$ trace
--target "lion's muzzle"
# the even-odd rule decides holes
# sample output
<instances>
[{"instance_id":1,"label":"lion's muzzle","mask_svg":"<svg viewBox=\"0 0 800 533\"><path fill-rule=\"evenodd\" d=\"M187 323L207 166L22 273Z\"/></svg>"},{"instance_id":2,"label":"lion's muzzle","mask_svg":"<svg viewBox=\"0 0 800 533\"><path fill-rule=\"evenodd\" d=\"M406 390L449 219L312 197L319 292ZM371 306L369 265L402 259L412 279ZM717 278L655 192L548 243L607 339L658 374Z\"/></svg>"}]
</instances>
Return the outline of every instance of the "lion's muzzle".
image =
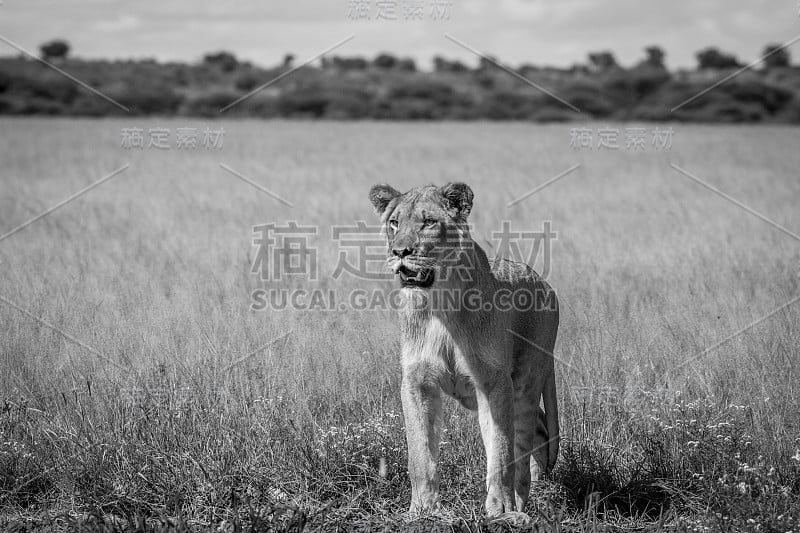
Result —
<instances>
[{"instance_id":1,"label":"lion's muzzle","mask_svg":"<svg viewBox=\"0 0 800 533\"><path fill-rule=\"evenodd\" d=\"M400 278L401 286L406 287L416 287L423 288L431 286L435 279L435 271L430 261L425 259L414 256L410 256L402 257L394 256L387 259L387 265L390 270Z\"/></svg>"},{"instance_id":2,"label":"lion's muzzle","mask_svg":"<svg viewBox=\"0 0 800 533\"><path fill-rule=\"evenodd\" d=\"M396 271L400 278L401 286L406 287L420 287L422 288L429 287L433 284L435 277L434 272L431 268L426 268L415 270L410 269L404 265L403 265Z\"/></svg>"}]
</instances>

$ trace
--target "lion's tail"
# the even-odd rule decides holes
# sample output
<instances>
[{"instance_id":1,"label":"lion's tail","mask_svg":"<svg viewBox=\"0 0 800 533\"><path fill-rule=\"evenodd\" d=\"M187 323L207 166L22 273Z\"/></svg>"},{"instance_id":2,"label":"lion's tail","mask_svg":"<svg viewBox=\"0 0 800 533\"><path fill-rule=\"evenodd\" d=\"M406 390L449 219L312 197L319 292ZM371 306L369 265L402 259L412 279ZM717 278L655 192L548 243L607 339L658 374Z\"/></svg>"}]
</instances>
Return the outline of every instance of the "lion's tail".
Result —
<instances>
[{"instance_id":1,"label":"lion's tail","mask_svg":"<svg viewBox=\"0 0 800 533\"><path fill-rule=\"evenodd\" d=\"M549 474L554 467L558 456L560 436L560 434L557 399L556 392L555 373L553 369L550 374L545 383L543 391L543 398L547 435L548 451L547 455L548 459L546 470Z\"/></svg>"}]
</instances>

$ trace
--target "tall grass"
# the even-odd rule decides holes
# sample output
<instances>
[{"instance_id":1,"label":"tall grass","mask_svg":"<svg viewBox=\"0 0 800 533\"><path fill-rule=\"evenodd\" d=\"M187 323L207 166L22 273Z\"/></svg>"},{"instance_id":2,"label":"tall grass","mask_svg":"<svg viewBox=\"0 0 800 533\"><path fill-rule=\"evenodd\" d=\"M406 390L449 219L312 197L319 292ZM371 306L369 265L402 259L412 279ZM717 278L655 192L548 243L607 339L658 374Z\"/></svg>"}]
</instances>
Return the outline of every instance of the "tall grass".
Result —
<instances>
[{"instance_id":1,"label":"tall grass","mask_svg":"<svg viewBox=\"0 0 800 533\"><path fill-rule=\"evenodd\" d=\"M790 306L704 354L705 350L800 294L798 242L670 168L673 162L793 231L800 231L797 132L779 127L720 128L678 125L669 151L575 150L569 147L571 125L228 122L222 151L124 150L119 147L120 127L205 127L208 123L116 120L4 120L0 234L127 162L129 170L0 243L0 295L92 348L92 352L9 305L0 301L0 507L6 524L29 518L61 524L148 520L200 528L234 523L284 528L360 523L368 528L398 525L409 499L403 427L399 399L398 336L391 311L251 312L250 291L266 285L250 272L252 226L270 222L318 225L320 280L308 284L345 293L357 287L385 285L344 276L331 281L340 250L330 239L330 227L374 220L366 194L371 183L386 182L400 188L458 180L468 182L477 194L471 219L474 238L491 252L492 235L508 219L514 228L536 230L548 219L556 232L549 279L562 301L557 373L564 443L553 478L535 486L530 512L543 526L588 527L755 528L785 531L798 527L800 483L800 367L797 362L800 303ZM475 417L448 403L441 466L445 504L464 527L480 517L483 453ZM506 204L578 162L581 168L512 208ZM290 208L222 170L221 161L295 205ZM286 279L284 286L306 286L305 280Z\"/></svg>"}]
</instances>

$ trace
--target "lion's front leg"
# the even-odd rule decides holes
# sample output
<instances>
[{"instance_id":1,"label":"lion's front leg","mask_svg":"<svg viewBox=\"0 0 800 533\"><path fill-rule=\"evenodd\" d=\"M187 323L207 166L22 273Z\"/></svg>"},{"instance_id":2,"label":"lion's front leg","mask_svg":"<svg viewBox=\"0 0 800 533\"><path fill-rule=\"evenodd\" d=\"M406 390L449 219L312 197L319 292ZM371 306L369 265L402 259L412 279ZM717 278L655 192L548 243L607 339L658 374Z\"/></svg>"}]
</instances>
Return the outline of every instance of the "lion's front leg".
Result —
<instances>
[{"instance_id":1,"label":"lion's front leg","mask_svg":"<svg viewBox=\"0 0 800 533\"><path fill-rule=\"evenodd\" d=\"M401 396L405 421L408 450L408 467L412 488L412 498L410 508L412 513L433 509L438 504L439 486L439 477L437 466L441 429L442 411L441 392L438 384L431 379L423 364L404 368L403 373Z\"/></svg>"},{"instance_id":2,"label":"lion's front leg","mask_svg":"<svg viewBox=\"0 0 800 533\"><path fill-rule=\"evenodd\" d=\"M514 480L514 460L513 391L511 377L504 375L499 375L483 386L477 388L478 412L482 436L487 456L487 487L486 510L489 517L515 511Z\"/></svg>"}]
</instances>

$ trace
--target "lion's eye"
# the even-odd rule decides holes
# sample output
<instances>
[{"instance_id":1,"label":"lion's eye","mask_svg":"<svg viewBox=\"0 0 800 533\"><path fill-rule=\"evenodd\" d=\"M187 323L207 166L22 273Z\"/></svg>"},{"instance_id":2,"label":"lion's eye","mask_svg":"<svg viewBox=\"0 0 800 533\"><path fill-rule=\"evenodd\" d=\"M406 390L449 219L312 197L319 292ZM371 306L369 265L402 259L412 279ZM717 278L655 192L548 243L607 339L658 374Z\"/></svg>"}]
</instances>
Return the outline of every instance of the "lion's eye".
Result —
<instances>
[{"instance_id":1,"label":"lion's eye","mask_svg":"<svg viewBox=\"0 0 800 533\"><path fill-rule=\"evenodd\" d=\"M388 224L390 229L394 232L396 232L398 228L398 221L396 220L390 220Z\"/></svg>"},{"instance_id":2,"label":"lion's eye","mask_svg":"<svg viewBox=\"0 0 800 533\"><path fill-rule=\"evenodd\" d=\"M437 220L428 218L423 221L424 226L430 227L433 226L434 226L439 223L438 222Z\"/></svg>"}]
</instances>

